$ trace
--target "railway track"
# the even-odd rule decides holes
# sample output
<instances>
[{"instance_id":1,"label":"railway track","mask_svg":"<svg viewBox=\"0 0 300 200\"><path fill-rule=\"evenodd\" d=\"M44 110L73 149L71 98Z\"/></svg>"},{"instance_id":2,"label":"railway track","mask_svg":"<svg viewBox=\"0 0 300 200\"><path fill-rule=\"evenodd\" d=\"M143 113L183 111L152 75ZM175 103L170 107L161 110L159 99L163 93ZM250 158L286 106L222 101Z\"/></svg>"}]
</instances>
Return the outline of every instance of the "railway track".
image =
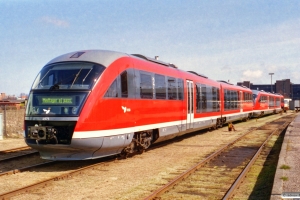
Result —
<instances>
[{"instance_id":1,"label":"railway track","mask_svg":"<svg viewBox=\"0 0 300 200\"><path fill-rule=\"evenodd\" d=\"M61 169L61 172L55 174L59 174L49 178L45 178L41 180L39 180L32 184L17 188L8 192L0 193L0 200L9 199L14 196L18 195L22 193L31 191L37 188L45 187L45 186L49 185L55 181L66 179L67 179L75 175L83 173L83 171L95 168L101 165L104 165L110 162L116 161L115 160L114 156L109 158L104 158L96 160L91 160L83 161L79 163L78 162L74 163L70 163L70 161L65 162L51 161L37 165L27 167L22 169L16 170L17 172L21 172L25 171L34 170L34 168L39 168L43 167L43 171L55 171L50 169L54 167L56 164L55 169ZM6 173L5 175L8 175L14 173L14 172L10 173ZM0 182L1 180L1 173L0 175ZM51 166L48 169L47 166Z\"/></svg>"},{"instance_id":2,"label":"railway track","mask_svg":"<svg viewBox=\"0 0 300 200\"><path fill-rule=\"evenodd\" d=\"M34 168L21 170L21 172L26 171L25 175L20 176L23 178L29 175L27 173L35 174L36 180L32 180L30 184L24 186L18 185L18 188L16 188L0 192L0 199L8 199L14 196L17 196L23 193L31 193L31 191L35 191L46 186L54 185L55 181L67 179L74 176L78 174L84 174L86 170L97 169L101 165L110 165L109 162L115 161L115 157L109 158L104 159L94 160L85 163L86 166L82 165L78 165L78 163L70 162L70 161L65 163L70 163L68 167L64 167L64 162L61 162L50 164L49 167L42 166ZM0 176L0 182L14 182L10 180L10 176ZM260 129L269 129L264 127L260 127ZM273 123L268 123L269 126L275 126L271 124ZM46 174L52 174L46 177L45 173ZM275 123L283 123L276 121ZM97 163L91 163L95 161ZM2 177L6 177L3 180ZM264 130L267 131L269 130ZM156 148L158 147L153 147ZM155 197L158 198L160 197Z\"/></svg>"},{"instance_id":3,"label":"railway track","mask_svg":"<svg viewBox=\"0 0 300 200\"><path fill-rule=\"evenodd\" d=\"M268 140L271 138L272 134L281 133L295 117L295 115L281 118L260 127L250 130L234 141L228 144L191 168L168 182L168 183L152 193L152 194L145 198L145 200L156 199L207 199L211 198L216 199L230 199L241 182L256 159L263 149Z\"/></svg>"},{"instance_id":4,"label":"railway track","mask_svg":"<svg viewBox=\"0 0 300 200\"><path fill-rule=\"evenodd\" d=\"M18 195L25 192L29 192L38 188L44 187L56 181L70 178L71 177L82 173L86 170L88 170L96 168L102 165L106 165L110 162L114 162L117 159L123 159L123 157L118 157L112 156L114 157L102 158L94 160L88 160L84 163L81 165L77 163L77 167L72 167L77 169L72 169L68 171L63 172L56 176L38 181L30 185L29 185L12 190L4 193L0 193L0 200L9 199L14 196ZM0 173L0 182L1 180L1 176L10 175L23 172L30 171L34 171L34 169L43 168L44 168L43 171L52 171L50 170L45 169L45 167L57 164L56 170L57 169L62 167L59 167L60 164L65 165L62 163L68 163L71 161L64 162L52 161L48 161L46 162L29 166ZM150 148L145 151L147 151L167 145L169 143L175 142L179 139L177 138L175 139L170 141L157 144ZM135 156L136 152L135 154L130 154L129 157ZM86 163L90 163L91 164L86 164ZM81 161L84 162L86 161Z\"/></svg>"},{"instance_id":5,"label":"railway track","mask_svg":"<svg viewBox=\"0 0 300 200\"><path fill-rule=\"evenodd\" d=\"M0 163L2 163L11 160L16 160L16 159L31 155L38 155L38 152L30 147L26 146L25 146L23 147L22 147L0 151Z\"/></svg>"},{"instance_id":6,"label":"railway track","mask_svg":"<svg viewBox=\"0 0 300 200\"><path fill-rule=\"evenodd\" d=\"M0 173L0 176L9 175L23 172L31 170L38 167L41 167L49 165L50 163L54 163L56 161L47 161L45 162L36 164L24 167L18 169L14 169L10 170Z\"/></svg>"},{"instance_id":7,"label":"railway track","mask_svg":"<svg viewBox=\"0 0 300 200\"><path fill-rule=\"evenodd\" d=\"M28 146L25 146L21 147L10 149L5 150L1 151L0 150L0 155L9 153L14 152L18 152L19 151L31 149L32 148Z\"/></svg>"},{"instance_id":8,"label":"railway track","mask_svg":"<svg viewBox=\"0 0 300 200\"><path fill-rule=\"evenodd\" d=\"M64 172L50 178L45 179L37 181L35 183L9 191L4 193L0 193L0 200L8 199L12 197L20 194L25 192L29 192L38 188L44 187L56 181L70 178L71 177L82 173L86 170L94 169L102 165L106 165L110 162L114 162L117 159L123 159L123 157L118 157L112 156L114 157L102 158L95 160L87 160L85 164L84 161L80 161L84 163L81 165L76 162L77 167L73 166L73 169L66 167ZM64 163L70 163L70 161L64 162L51 161L47 161L47 162L36 164L18 169L15 169L1 173L0 174L0 182L1 180L1 176L10 175L23 172L34 171L37 169L43 168L43 171L56 171L52 170L45 169L49 166L57 165L55 169L65 168L58 165L64 165ZM173 142L181 140L177 138L176 139L156 144L145 151L151 151L152 149L159 148ZM133 156L138 153L129 154L129 158ZM139 153L140 154L143 152Z\"/></svg>"},{"instance_id":9,"label":"railway track","mask_svg":"<svg viewBox=\"0 0 300 200\"><path fill-rule=\"evenodd\" d=\"M21 172L27 169L29 169L33 166L37 166L45 162L44 160L40 159L39 154L36 150L29 148L31 147L25 146L27 147L22 147L11 149L5 150L0 152L0 176L6 175L9 174L13 174ZM28 167L23 167L26 166Z\"/></svg>"},{"instance_id":10,"label":"railway track","mask_svg":"<svg viewBox=\"0 0 300 200\"><path fill-rule=\"evenodd\" d=\"M19 155L11 155L5 158L0 158L0 163L6 162L12 160L14 160L29 156L34 155L39 155L39 153L37 151L33 150L32 151L32 152L23 153Z\"/></svg>"}]
</instances>

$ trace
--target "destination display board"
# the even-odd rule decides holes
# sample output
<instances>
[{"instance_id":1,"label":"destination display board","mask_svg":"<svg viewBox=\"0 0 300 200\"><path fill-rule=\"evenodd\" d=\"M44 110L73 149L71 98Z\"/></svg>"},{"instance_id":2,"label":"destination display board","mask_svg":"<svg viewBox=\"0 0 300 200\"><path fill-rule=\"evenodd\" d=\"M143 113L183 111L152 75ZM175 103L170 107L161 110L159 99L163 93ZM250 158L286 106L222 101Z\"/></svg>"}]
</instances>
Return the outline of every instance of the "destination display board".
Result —
<instances>
[{"instance_id":1,"label":"destination display board","mask_svg":"<svg viewBox=\"0 0 300 200\"><path fill-rule=\"evenodd\" d=\"M39 101L39 105L63 105L74 106L75 104L75 97L73 96L66 96L62 97L60 96L54 97L56 96L39 96L38 99Z\"/></svg>"}]
</instances>

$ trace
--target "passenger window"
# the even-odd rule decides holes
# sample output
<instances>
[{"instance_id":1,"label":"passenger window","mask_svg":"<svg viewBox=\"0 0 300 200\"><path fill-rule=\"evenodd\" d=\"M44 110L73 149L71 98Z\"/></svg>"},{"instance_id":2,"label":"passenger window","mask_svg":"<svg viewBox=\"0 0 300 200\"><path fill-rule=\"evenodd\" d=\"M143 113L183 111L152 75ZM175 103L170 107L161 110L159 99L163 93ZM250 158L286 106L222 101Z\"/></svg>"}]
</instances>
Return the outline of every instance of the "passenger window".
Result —
<instances>
[{"instance_id":1,"label":"passenger window","mask_svg":"<svg viewBox=\"0 0 300 200\"><path fill-rule=\"evenodd\" d=\"M231 110L238 109L239 105L239 99L238 92L236 91L230 90L226 90L225 88L224 93L224 98L225 110Z\"/></svg>"},{"instance_id":2,"label":"passenger window","mask_svg":"<svg viewBox=\"0 0 300 200\"><path fill-rule=\"evenodd\" d=\"M155 89L156 99L166 99L166 91L165 76L161 75L155 74Z\"/></svg>"},{"instance_id":3,"label":"passenger window","mask_svg":"<svg viewBox=\"0 0 300 200\"><path fill-rule=\"evenodd\" d=\"M141 72L140 75L140 97L144 99L153 99L153 94L152 79L151 75L147 74Z\"/></svg>"},{"instance_id":4,"label":"passenger window","mask_svg":"<svg viewBox=\"0 0 300 200\"><path fill-rule=\"evenodd\" d=\"M117 86L117 78L111 85L107 91L105 95L105 97L118 97Z\"/></svg>"},{"instance_id":5,"label":"passenger window","mask_svg":"<svg viewBox=\"0 0 300 200\"><path fill-rule=\"evenodd\" d=\"M178 79L178 98L179 100L183 100L184 99L183 96L184 98L183 93L183 80L182 79Z\"/></svg>"},{"instance_id":6,"label":"passenger window","mask_svg":"<svg viewBox=\"0 0 300 200\"><path fill-rule=\"evenodd\" d=\"M196 93L197 102L196 107L197 105L197 113L214 112L219 111L220 109L219 100L220 102L219 89L219 88L203 84L196 84L197 94ZM226 103L226 99L225 97L225 101Z\"/></svg>"},{"instance_id":7,"label":"passenger window","mask_svg":"<svg viewBox=\"0 0 300 200\"><path fill-rule=\"evenodd\" d=\"M219 88L213 87L212 88L212 95L213 107L213 111L218 111L220 110L219 101L220 100L219 93Z\"/></svg>"},{"instance_id":8,"label":"passenger window","mask_svg":"<svg viewBox=\"0 0 300 200\"><path fill-rule=\"evenodd\" d=\"M127 71L124 71L121 75L121 96L124 97L128 97L128 86L127 75Z\"/></svg>"},{"instance_id":9,"label":"passenger window","mask_svg":"<svg viewBox=\"0 0 300 200\"><path fill-rule=\"evenodd\" d=\"M177 90L176 83L176 79L172 77L168 77L168 99L172 100L176 100L177 98Z\"/></svg>"}]
</instances>

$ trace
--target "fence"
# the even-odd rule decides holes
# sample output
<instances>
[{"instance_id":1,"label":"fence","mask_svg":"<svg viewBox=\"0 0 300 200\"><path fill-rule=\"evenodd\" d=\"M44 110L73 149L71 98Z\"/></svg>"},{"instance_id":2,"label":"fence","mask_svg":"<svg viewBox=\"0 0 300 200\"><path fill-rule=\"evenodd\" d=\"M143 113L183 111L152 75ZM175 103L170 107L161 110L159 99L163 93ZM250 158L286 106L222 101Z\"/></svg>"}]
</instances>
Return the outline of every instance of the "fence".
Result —
<instances>
[{"instance_id":1,"label":"fence","mask_svg":"<svg viewBox=\"0 0 300 200\"><path fill-rule=\"evenodd\" d=\"M7 137L13 138L14 137L22 137L24 129L23 131L23 129L25 112L25 107L17 108L14 106L3 106L1 107L0 108L0 112L2 115L2 124L3 130L2 128L4 138Z\"/></svg>"}]
</instances>

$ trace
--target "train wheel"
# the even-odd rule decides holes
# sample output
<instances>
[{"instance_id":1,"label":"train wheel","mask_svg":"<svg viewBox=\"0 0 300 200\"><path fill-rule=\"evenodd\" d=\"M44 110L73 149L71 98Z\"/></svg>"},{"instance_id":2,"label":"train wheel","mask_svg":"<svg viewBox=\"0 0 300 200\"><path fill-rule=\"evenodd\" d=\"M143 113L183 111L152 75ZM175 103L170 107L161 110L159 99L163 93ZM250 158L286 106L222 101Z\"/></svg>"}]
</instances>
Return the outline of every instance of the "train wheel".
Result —
<instances>
[{"instance_id":1,"label":"train wheel","mask_svg":"<svg viewBox=\"0 0 300 200\"><path fill-rule=\"evenodd\" d=\"M218 128L222 128L223 126L222 120L221 119L217 119L216 127Z\"/></svg>"},{"instance_id":2,"label":"train wheel","mask_svg":"<svg viewBox=\"0 0 300 200\"><path fill-rule=\"evenodd\" d=\"M119 154L117 159L127 159L129 154L129 153L123 150L120 154Z\"/></svg>"},{"instance_id":3,"label":"train wheel","mask_svg":"<svg viewBox=\"0 0 300 200\"><path fill-rule=\"evenodd\" d=\"M143 154L145 151L146 150L142 147L139 147L137 151L139 154Z\"/></svg>"}]
</instances>

